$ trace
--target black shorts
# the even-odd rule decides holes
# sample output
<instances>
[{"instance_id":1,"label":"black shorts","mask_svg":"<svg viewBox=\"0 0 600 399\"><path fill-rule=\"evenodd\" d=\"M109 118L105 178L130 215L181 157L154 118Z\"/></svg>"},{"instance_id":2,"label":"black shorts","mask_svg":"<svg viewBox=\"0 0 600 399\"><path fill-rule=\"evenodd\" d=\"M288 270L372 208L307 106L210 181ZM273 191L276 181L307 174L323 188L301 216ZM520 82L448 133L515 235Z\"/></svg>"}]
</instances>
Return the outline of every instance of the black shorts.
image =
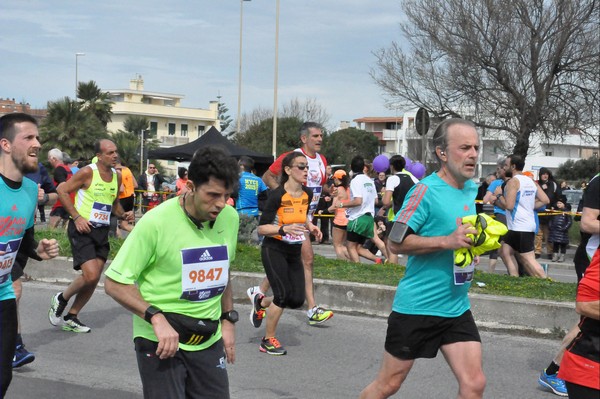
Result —
<instances>
[{"instance_id":1,"label":"black shorts","mask_svg":"<svg viewBox=\"0 0 600 399\"><path fill-rule=\"evenodd\" d=\"M338 225L334 223L332 223L333 227L338 228L338 229L346 231L347 230L347 226L346 225L340 226L342 225Z\"/></svg>"},{"instance_id":2,"label":"black shorts","mask_svg":"<svg viewBox=\"0 0 600 399\"><path fill-rule=\"evenodd\" d=\"M123 198L120 198L119 201L122 207L125 212L132 211L134 208L134 201L135 197L133 194L132 196Z\"/></svg>"},{"instance_id":3,"label":"black shorts","mask_svg":"<svg viewBox=\"0 0 600 399\"><path fill-rule=\"evenodd\" d=\"M366 241L368 238L359 234L355 232L349 231L347 231L347 235L346 240L350 242L354 242L360 244L358 245L363 245Z\"/></svg>"},{"instance_id":4,"label":"black shorts","mask_svg":"<svg viewBox=\"0 0 600 399\"><path fill-rule=\"evenodd\" d=\"M504 242L509 245L512 249L518 253L522 254L534 251L535 232L525 232L513 231L509 230L507 234L504 237Z\"/></svg>"},{"instance_id":5,"label":"black shorts","mask_svg":"<svg viewBox=\"0 0 600 399\"><path fill-rule=\"evenodd\" d=\"M385 344L385 350L392 355L402 360L412 360L418 358L435 358L439 349L444 345L460 342L482 342L470 309L461 315L455 318L421 315L412 315L393 312L389 315L387 334Z\"/></svg>"},{"instance_id":6,"label":"black shorts","mask_svg":"<svg viewBox=\"0 0 600 399\"><path fill-rule=\"evenodd\" d=\"M108 227L91 228L91 232L88 234L82 234L78 232L73 221L74 220L69 220L68 228L67 231L72 250L73 258L73 268L76 270L80 270L83 263L98 258L106 260L108 256L110 249L108 238L110 228Z\"/></svg>"},{"instance_id":7,"label":"black shorts","mask_svg":"<svg viewBox=\"0 0 600 399\"><path fill-rule=\"evenodd\" d=\"M50 213L50 216L58 216L62 219L68 219L70 216L66 210L62 207L57 207L59 208L52 209Z\"/></svg>"}]
</instances>

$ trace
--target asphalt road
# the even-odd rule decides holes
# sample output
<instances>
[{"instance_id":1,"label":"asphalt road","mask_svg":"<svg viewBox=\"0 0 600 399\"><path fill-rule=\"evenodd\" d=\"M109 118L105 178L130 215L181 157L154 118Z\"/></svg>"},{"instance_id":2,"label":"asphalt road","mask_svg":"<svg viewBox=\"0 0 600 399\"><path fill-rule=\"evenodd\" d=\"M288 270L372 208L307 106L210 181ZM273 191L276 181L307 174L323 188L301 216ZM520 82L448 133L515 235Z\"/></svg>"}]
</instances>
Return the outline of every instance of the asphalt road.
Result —
<instances>
[{"instance_id":1,"label":"asphalt road","mask_svg":"<svg viewBox=\"0 0 600 399\"><path fill-rule=\"evenodd\" d=\"M321 328L308 326L302 311L285 311L280 324L278 337L288 350L288 356L272 357L257 351L264 329L253 329L248 320L249 305L237 304L242 317L237 328L237 362L228 366L232 398L339 399L355 398L362 389L375 375L380 365L386 326L385 319L338 314ZM15 371L7 398L17 399L66 397L73 398L141 398L141 388L131 340L131 316L101 291L97 291L80 318L94 330L89 334L77 334L63 331L50 325L46 317L51 295L61 290L62 286L28 282L24 284L24 295L21 306L23 334L27 348L36 353L36 361ZM484 351L484 368L488 381L485 398L551 399L555 396L538 388L537 380L540 370L548 364L559 345L559 341L487 332L482 332ZM441 354L436 359L417 361L402 390L394 397L413 398L456 398L457 385Z\"/></svg>"}]
</instances>

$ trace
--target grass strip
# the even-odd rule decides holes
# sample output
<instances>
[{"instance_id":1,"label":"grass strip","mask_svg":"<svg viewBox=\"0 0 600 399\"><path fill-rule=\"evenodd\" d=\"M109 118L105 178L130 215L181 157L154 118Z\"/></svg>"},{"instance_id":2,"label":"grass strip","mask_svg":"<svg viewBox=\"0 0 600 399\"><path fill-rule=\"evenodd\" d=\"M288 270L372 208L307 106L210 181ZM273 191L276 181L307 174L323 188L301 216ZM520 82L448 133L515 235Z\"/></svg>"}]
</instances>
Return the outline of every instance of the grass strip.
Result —
<instances>
[{"instance_id":1,"label":"grass strip","mask_svg":"<svg viewBox=\"0 0 600 399\"><path fill-rule=\"evenodd\" d=\"M574 301L576 293L576 284L558 282L547 279L543 279L528 277L518 278L476 271L470 292L475 293L558 301L563 302ZM315 254L314 278L322 279L384 285L395 287L405 272L405 267L400 265L380 264L364 264L325 258ZM264 273L260 255L260 247L239 243L237 249L236 258L232 263L232 271ZM58 240L60 249L60 255L70 257L71 249L66 233L62 230L46 230L38 229L36 233L36 239L49 238L54 238ZM110 259L114 259L124 240L110 237L111 250L109 254ZM479 287L476 283L483 283L485 286Z\"/></svg>"}]
</instances>

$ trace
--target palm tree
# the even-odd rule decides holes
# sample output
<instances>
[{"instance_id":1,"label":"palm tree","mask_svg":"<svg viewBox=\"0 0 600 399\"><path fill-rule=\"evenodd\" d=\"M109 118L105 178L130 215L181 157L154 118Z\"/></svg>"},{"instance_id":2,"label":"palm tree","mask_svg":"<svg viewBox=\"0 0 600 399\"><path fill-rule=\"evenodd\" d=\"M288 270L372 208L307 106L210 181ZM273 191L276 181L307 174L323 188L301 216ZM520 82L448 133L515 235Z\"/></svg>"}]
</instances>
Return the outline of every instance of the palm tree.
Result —
<instances>
[{"instance_id":1,"label":"palm tree","mask_svg":"<svg viewBox=\"0 0 600 399\"><path fill-rule=\"evenodd\" d=\"M109 100L109 94L102 91L93 80L86 83L82 82L79 83L77 92L80 103L82 109L91 113L98 119L105 128L111 120L112 114L112 106L113 102Z\"/></svg>"},{"instance_id":2,"label":"palm tree","mask_svg":"<svg viewBox=\"0 0 600 399\"><path fill-rule=\"evenodd\" d=\"M52 148L59 148L61 151L68 152L74 159L82 157L90 159L94 156L94 144L98 139L108 138L106 131L97 118L89 113L82 111L78 102L72 100L68 97L62 98L64 99L48 103L47 108L47 116L40 128L40 133L42 140L44 150L48 150Z\"/></svg>"},{"instance_id":3,"label":"palm tree","mask_svg":"<svg viewBox=\"0 0 600 399\"><path fill-rule=\"evenodd\" d=\"M147 118L143 116L135 116L129 115L126 119L123 124L125 131L139 135L142 130L148 130L149 126L149 122Z\"/></svg>"}]
</instances>

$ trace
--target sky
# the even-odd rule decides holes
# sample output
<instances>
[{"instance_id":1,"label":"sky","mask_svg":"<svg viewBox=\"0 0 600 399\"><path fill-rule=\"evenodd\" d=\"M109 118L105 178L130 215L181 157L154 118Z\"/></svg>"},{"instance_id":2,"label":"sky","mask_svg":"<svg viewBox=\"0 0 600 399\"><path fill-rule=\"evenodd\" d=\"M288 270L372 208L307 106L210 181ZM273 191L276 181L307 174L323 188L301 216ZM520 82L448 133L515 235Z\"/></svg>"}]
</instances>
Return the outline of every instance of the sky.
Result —
<instances>
[{"instance_id":1,"label":"sky","mask_svg":"<svg viewBox=\"0 0 600 399\"><path fill-rule=\"evenodd\" d=\"M33 108L46 108L46 102L75 96L75 74L83 82L94 80L102 90L128 88L130 80L141 74L146 91L184 95L182 107L205 108L219 96L229 109L228 115L235 119L237 114L240 37L240 0L134 0L130 1L4 0L0 4L0 98L12 98L29 103ZM334 130L340 122L368 116L394 116L397 111L386 108L386 97L368 74L377 62L373 52L402 39L399 26L402 16L399 0L374 1L362 0L280 0L279 28L278 108L295 98L301 101L315 99L331 117L326 127ZM276 0L243 1L243 40L241 113L248 113L259 107L273 109L274 98ZM76 57L77 52L86 54Z\"/></svg>"}]
</instances>

